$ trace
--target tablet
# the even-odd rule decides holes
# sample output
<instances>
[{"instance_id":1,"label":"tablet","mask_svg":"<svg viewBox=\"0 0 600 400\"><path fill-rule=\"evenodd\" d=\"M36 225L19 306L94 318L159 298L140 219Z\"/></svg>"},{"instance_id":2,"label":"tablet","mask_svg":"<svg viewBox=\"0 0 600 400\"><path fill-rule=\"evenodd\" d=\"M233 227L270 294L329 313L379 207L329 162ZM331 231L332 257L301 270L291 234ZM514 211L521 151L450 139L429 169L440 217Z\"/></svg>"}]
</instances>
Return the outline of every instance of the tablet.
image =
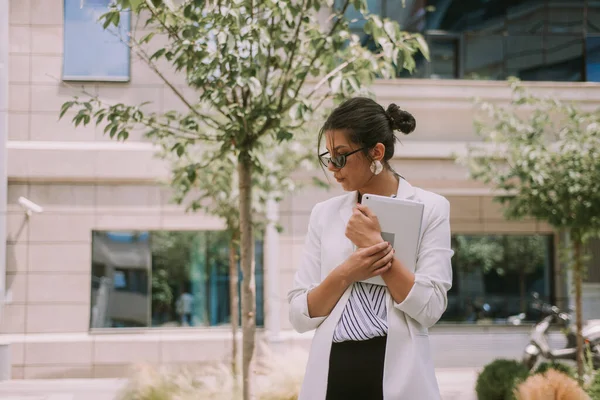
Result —
<instances>
[{"instance_id":1,"label":"tablet","mask_svg":"<svg viewBox=\"0 0 600 400\"><path fill-rule=\"evenodd\" d=\"M417 201L370 194L365 194L362 199L362 204L367 206L378 218L381 227L383 240L391 243L396 252L395 256L405 267L414 272L420 243L421 233L421 227L424 209L424 204ZM386 285L380 276L376 276L362 282L382 285Z\"/></svg>"}]
</instances>

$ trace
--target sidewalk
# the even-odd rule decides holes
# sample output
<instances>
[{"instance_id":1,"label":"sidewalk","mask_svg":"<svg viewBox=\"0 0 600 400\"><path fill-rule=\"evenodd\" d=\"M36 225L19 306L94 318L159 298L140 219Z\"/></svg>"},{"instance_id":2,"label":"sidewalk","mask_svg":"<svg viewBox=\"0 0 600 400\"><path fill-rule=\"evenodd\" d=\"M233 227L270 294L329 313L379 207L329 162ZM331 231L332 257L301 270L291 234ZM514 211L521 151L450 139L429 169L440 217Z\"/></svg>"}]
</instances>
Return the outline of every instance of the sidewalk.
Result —
<instances>
[{"instance_id":1,"label":"sidewalk","mask_svg":"<svg viewBox=\"0 0 600 400\"><path fill-rule=\"evenodd\" d=\"M64 380L17 380L0 383L0 399L5 400L115 400L118 392L127 382L123 379L66 379ZM477 372L473 369L437 369L437 373L443 400L476 400L474 389Z\"/></svg>"}]
</instances>

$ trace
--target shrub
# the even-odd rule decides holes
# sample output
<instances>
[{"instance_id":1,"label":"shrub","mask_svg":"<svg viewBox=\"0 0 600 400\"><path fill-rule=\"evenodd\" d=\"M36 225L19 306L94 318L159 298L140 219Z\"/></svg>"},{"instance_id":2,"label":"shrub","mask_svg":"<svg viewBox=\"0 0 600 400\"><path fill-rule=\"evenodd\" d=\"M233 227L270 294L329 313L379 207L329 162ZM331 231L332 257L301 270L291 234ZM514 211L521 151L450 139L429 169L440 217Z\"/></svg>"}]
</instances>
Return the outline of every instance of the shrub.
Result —
<instances>
[{"instance_id":1,"label":"shrub","mask_svg":"<svg viewBox=\"0 0 600 400\"><path fill-rule=\"evenodd\" d=\"M589 384L587 391L592 400L600 400L600 370L598 370L594 375L590 383Z\"/></svg>"},{"instance_id":2,"label":"shrub","mask_svg":"<svg viewBox=\"0 0 600 400\"><path fill-rule=\"evenodd\" d=\"M517 400L544 400L548 399L561 400L589 400L589 396L585 392L578 384L576 380L561 372L550 368L544 373L538 373L533 375L523 382L519 384L514 391Z\"/></svg>"},{"instance_id":3,"label":"shrub","mask_svg":"<svg viewBox=\"0 0 600 400\"><path fill-rule=\"evenodd\" d=\"M126 386L118 396L118 400L236 400L241 399L241 376L233 377L230 365L226 363L220 363L215 365L200 367L164 367L142 366L138 367ZM284 357L284 352L275 353L264 345L259 351L255 363L255 392L257 400L297 400L307 360L307 353L300 349L286 349Z\"/></svg>"},{"instance_id":4,"label":"shrub","mask_svg":"<svg viewBox=\"0 0 600 400\"><path fill-rule=\"evenodd\" d=\"M158 400L193 399L200 398L208 400L228 400L240 398L239 384L232 376L231 370L222 365L210 366L201 368L187 367L157 367L143 365L136 367L133 375L124 389L117 398L121 400Z\"/></svg>"},{"instance_id":5,"label":"shrub","mask_svg":"<svg viewBox=\"0 0 600 400\"><path fill-rule=\"evenodd\" d=\"M542 362L536 369L534 373L537 374L543 374L547 372L547 371L551 369L556 371L561 372L572 378L576 378L576 373L575 369L568 365L563 363L557 362Z\"/></svg>"},{"instance_id":6,"label":"shrub","mask_svg":"<svg viewBox=\"0 0 600 400\"><path fill-rule=\"evenodd\" d=\"M484 367L477 379L476 386L476 392L479 400L506 400L513 399L513 393L516 383L523 381L528 377L529 373L528 369L523 364L513 360L501 359L497 359Z\"/></svg>"}]
</instances>

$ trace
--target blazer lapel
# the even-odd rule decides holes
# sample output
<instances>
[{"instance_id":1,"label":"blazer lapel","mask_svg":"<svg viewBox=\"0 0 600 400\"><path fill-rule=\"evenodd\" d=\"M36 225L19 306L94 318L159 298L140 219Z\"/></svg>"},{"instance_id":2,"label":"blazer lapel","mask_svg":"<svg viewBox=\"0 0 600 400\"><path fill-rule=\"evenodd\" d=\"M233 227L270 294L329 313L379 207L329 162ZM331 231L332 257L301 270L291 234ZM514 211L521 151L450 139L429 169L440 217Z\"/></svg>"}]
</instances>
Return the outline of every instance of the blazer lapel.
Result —
<instances>
[{"instance_id":1,"label":"blazer lapel","mask_svg":"<svg viewBox=\"0 0 600 400\"><path fill-rule=\"evenodd\" d=\"M345 235L345 230L351 216L358 197L356 191L349 193L340 206L339 210L339 214L343 223L341 232L338 233L339 237L339 241L340 245L338 254L340 259L335 261L336 263L340 262L346 259L355 249L354 244Z\"/></svg>"},{"instance_id":2,"label":"blazer lapel","mask_svg":"<svg viewBox=\"0 0 600 400\"><path fill-rule=\"evenodd\" d=\"M344 227L346 227L351 216L355 205L357 201L357 192L355 191L348 194L342 203L340 207L339 212L343 222Z\"/></svg>"},{"instance_id":3,"label":"blazer lapel","mask_svg":"<svg viewBox=\"0 0 600 400\"><path fill-rule=\"evenodd\" d=\"M402 178L400 178L399 183L397 195L396 197L402 199L410 199L414 197L415 195L415 189L409 182Z\"/></svg>"}]
</instances>

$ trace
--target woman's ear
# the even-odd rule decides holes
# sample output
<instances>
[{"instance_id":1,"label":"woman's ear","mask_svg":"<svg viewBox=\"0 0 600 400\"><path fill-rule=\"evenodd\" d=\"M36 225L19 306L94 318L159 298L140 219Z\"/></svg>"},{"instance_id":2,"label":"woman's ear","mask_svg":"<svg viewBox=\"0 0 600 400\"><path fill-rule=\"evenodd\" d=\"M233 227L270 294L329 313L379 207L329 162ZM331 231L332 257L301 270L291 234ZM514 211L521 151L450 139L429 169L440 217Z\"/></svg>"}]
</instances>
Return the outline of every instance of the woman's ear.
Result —
<instances>
[{"instance_id":1,"label":"woman's ear","mask_svg":"<svg viewBox=\"0 0 600 400\"><path fill-rule=\"evenodd\" d=\"M372 159L375 160L382 161L384 157L385 153L385 146L381 143L377 143L373 148L370 153Z\"/></svg>"}]
</instances>

